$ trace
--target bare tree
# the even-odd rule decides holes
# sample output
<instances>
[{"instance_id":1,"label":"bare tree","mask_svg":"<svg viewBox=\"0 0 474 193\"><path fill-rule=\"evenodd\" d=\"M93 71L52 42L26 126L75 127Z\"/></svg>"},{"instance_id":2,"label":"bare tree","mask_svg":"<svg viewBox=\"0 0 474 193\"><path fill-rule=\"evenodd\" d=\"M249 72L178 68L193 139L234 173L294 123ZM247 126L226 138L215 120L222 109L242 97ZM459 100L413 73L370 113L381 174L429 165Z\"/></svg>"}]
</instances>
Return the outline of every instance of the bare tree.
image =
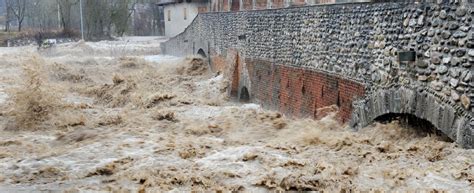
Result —
<instances>
[{"instance_id":1,"label":"bare tree","mask_svg":"<svg viewBox=\"0 0 474 193\"><path fill-rule=\"evenodd\" d=\"M71 31L72 26L71 11L72 6L77 4L78 2L78 0L57 0L57 4L58 2L61 18L61 25L63 29L63 31L67 32Z\"/></svg>"},{"instance_id":2,"label":"bare tree","mask_svg":"<svg viewBox=\"0 0 474 193\"><path fill-rule=\"evenodd\" d=\"M112 34L121 36L128 30L129 26L129 21L132 14L135 1L131 0L103 0L99 1L95 0L85 0L85 19L86 23L87 39L91 40L110 39L112 36Z\"/></svg>"},{"instance_id":3,"label":"bare tree","mask_svg":"<svg viewBox=\"0 0 474 193\"><path fill-rule=\"evenodd\" d=\"M153 8L153 3L158 0L83 0L84 16L86 38L95 40L108 39L114 36L122 36L130 32L135 34L148 35L152 34L156 24ZM65 32L74 32L79 29L80 23L79 0L0 0L5 6L5 17L0 17L0 22L5 24L5 30L9 31L18 24L18 31L24 30L24 28L46 31L53 29L61 28Z\"/></svg>"},{"instance_id":4,"label":"bare tree","mask_svg":"<svg viewBox=\"0 0 474 193\"><path fill-rule=\"evenodd\" d=\"M60 23L58 17L59 17L58 12L58 5L56 0L28 0L26 10L26 15L24 20L23 28L27 27L37 29L43 30L48 30L53 28L57 28Z\"/></svg>"},{"instance_id":5,"label":"bare tree","mask_svg":"<svg viewBox=\"0 0 474 193\"><path fill-rule=\"evenodd\" d=\"M90 40L99 40L103 38L104 38L104 27L105 23L107 23L105 20L105 13L109 11L104 6L105 3L103 1L89 0L85 0L85 8L84 12L86 28L87 29L86 38Z\"/></svg>"},{"instance_id":6,"label":"bare tree","mask_svg":"<svg viewBox=\"0 0 474 193\"><path fill-rule=\"evenodd\" d=\"M11 12L9 8L11 6L9 0L6 0L5 3L6 10L5 23L5 32L11 31L10 30L10 24Z\"/></svg>"},{"instance_id":7,"label":"bare tree","mask_svg":"<svg viewBox=\"0 0 474 193\"><path fill-rule=\"evenodd\" d=\"M115 28L115 31L118 36L123 36L124 34L128 29L128 22L134 10L133 10L135 3L130 3L133 1L129 0L116 0L111 2L111 20Z\"/></svg>"},{"instance_id":8,"label":"bare tree","mask_svg":"<svg viewBox=\"0 0 474 193\"><path fill-rule=\"evenodd\" d=\"M21 31L22 29L22 25L25 17L26 9L26 4L27 0L7 0L7 7L16 18L18 23L18 31Z\"/></svg>"}]
</instances>

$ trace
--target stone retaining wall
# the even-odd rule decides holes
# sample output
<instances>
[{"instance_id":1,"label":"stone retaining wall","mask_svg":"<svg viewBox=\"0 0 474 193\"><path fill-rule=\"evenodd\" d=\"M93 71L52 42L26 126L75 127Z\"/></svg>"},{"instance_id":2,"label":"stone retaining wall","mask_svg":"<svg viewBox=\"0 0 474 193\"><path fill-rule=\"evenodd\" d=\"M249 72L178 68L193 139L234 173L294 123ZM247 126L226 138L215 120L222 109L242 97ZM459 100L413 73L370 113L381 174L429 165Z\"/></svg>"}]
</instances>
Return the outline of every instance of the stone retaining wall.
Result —
<instances>
[{"instance_id":1,"label":"stone retaining wall","mask_svg":"<svg viewBox=\"0 0 474 193\"><path fill-rule=\"evenodd\" d=\"M421 106L416 111L425 111L422 116L412 111L413 115L434 122L439 115L431 110L452 109L453 121L449 118L449 123L433 123L442 131L465 147L474 147L473 137L474 129L473 110L474 66L474 9L472 4L465 1L438 1L441 3L364 3L329 5L254 11L200 14L184 32L164 43L162 47L164 53L179 56L194 54L200 49L206 52L214 69L237 79L233 81L235 96L244 87L250 91L251 99L296 116L314 116L314 103L339 105L342 109L341 116L342 120L346 120L353 115L352 125L357 128L371 123L376 117L396 110L382 107L381 112L374 113L376 109L369 105L371 101L383 101L378 94L392 89L405 88L406 92L420 93L435 107ZM332 87L337 84L337 89L327 89L324 93L331 97L315 97L321 95L323 88ZM302 87L316 102L303 98ZM278 80L273 77L277 74L281 75ZM321 77L323 73L326 79L308 77ZM263 68L268 70L254 70Z\"/></svg>"}]
</instances>

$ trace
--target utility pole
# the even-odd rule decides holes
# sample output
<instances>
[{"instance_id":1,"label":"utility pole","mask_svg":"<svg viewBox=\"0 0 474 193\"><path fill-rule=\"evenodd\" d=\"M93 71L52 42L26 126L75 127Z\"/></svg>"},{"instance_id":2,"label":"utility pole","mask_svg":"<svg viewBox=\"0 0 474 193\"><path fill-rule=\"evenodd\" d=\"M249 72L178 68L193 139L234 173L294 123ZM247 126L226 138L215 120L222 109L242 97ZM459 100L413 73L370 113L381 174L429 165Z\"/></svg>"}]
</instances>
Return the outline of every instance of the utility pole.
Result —
<instances>
[{"instance_id":1,"label":"utility pole","mask_svg":"<svg viewBox=\"0 0 474 193\"><path fill-rule=\"evenodd\" d=\"M84 40L84 36L83 21L83 14L82 5L83 7L82 2L82 0L80 0L80 13L81 21L80 19L81 23L81 32L82 40Z\"/></svg>"},{"instance_id":2,"label":"utility pole","mask_svg":"<svg viewBox=\"0 0 474 193\"><path fill-rule=\"evenodd\" d=\"M58 14L58 28L61 28L61 20L60 9L60 5L58 1L57 3L57 7L58 11L57 16Z\"/></svg>"},{"instance_id":3,"label":"utility pole","mask_svg":"<svg viewBox=\"0 0 474 193\"><path fill-rule=\"evenodd\" d=\"M6 14L5 32L6 32L10 31L10 22L11 12L10 8L11 4L10 1L6 0L5 2Z\"/></svg>"}]
</instances>

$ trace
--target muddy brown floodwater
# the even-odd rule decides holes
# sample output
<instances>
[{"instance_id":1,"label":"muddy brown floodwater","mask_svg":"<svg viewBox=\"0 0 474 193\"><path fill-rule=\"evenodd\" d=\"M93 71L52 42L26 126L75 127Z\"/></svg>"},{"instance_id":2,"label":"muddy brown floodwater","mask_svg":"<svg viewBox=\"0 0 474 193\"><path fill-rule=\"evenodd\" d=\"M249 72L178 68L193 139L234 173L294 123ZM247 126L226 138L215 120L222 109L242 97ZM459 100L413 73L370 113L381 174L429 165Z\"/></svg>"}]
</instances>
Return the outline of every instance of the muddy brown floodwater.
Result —
<instances>
[{"instance_id":1,"label":"muddy brown floodwater","mask_svg":"<svg viewBox=\"0 0 474 193\"><path fill-rule=\"evenodd\" d=\"M34 47L0 48L0 192L30 192L47 191L70 192L143 192L209 190L265 192L271 190L326 190L330 192L345 190L376 191L427 191L474 192L474 151L463 149L434 135L421 134L413 129L402 127L396 122L374 124L356 133L336 121L332 112L320 120L289 118L278 113L266 110L255 104L240 104L230 101L227 96L228 77L210 73L206 64L196 57L180 58L159 55L159 39L146 41L126 41L87 43L83 42L58 45L52 49L37 51Z\"/></svg>"}]
</instances>

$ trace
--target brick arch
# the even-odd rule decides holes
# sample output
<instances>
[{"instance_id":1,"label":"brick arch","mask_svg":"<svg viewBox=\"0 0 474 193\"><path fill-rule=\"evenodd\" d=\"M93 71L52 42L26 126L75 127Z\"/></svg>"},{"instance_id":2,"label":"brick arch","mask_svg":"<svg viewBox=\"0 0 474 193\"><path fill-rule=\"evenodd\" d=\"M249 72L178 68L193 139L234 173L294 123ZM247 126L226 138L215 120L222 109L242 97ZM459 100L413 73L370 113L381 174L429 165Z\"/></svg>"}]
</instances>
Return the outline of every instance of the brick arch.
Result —
<instances>
[{"instance_id":1,"label":"brick arch","mask_svg":"<svg viewBox=\"0 0 474 193\"><path fill-rule=\"evenodd\" d=\"M207 58L207 56L205 52L201 47L196 54L202 56L203 58Z\"/></svg>"},{"instance_id":2,"label":"brick arch","mask_svg":"<svg viewBox=\"0 0 474 193\"><path fill-rule=\"evenodd\" d=\"M247 68L247 65L243 61L239 52L235 52L235 57L231 57L234 61L232 66L231 64L231 84L230 95L235 98L240 99L244 91L248 94L248 99L246 99L246 103L252 99L251 85L249 72Z\"/></svg>"},{"instance_id":3,"label":"brick arch","mask_svg":"<svg viewBox=\"0 0 474 193\"><path fill-rule=\"evenodd\" d=\"M363 99L353 103L353 108L352 117L350 124L353 129L358 130L374 122L379 117L391 114L408 114L427 121L432 124L435 128L443 133L448 137L462 146L466 148L474 148L474 138L472 137L474 133L474 127L469 124L474 120L469 115L461 113L463 107L457 107L446 100L440 100L438 96L427 90L409 88L405 87L393 87L391 88L381 89L374 91Z\"/></svg>"},{"instance_id":4,"label":"brick arch","mask_svg":"<svg viewBox=\"0 0 474 193\"><path fill-rule=\"evenodd\" d=\"M250 94L248 88L246 86L242 86L242 88L240 90L239 101L244 102L249 102L250 100Z\"/></svg>"}]
</instances>

